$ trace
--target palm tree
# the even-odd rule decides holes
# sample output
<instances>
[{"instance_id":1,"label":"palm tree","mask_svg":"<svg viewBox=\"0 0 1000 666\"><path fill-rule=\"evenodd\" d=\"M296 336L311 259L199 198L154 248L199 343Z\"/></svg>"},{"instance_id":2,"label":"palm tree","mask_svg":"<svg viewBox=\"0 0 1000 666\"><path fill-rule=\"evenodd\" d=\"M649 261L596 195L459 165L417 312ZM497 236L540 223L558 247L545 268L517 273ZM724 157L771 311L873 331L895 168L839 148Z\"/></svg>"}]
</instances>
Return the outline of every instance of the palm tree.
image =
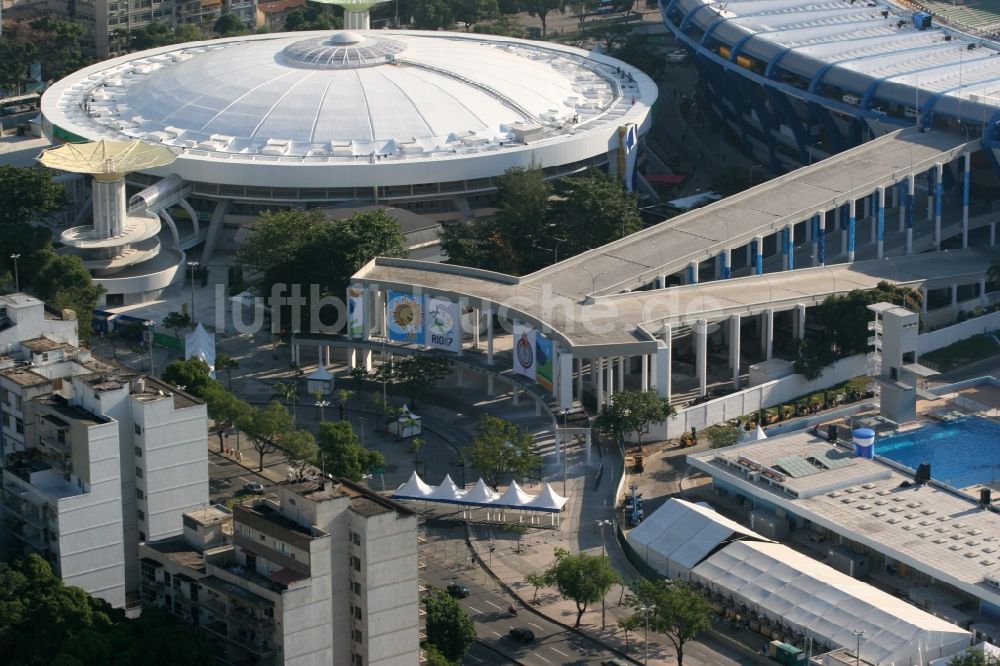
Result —
<instances>
[{"instance_id":1,"label":"palm tree","mask_svg":"<svg viewBox=\"0 0 1000 666\"><path fill-rule=\"evenodd\" d=\"M227 382L229 391L232 392L232 382L231 371L239 368L239 363L227 354L223 353L219 353L216 357L215 364L216 371L225 371L227 378Z\"/></svg>"},{"instance_id":2,"label":"palm tree","mask_svg":"<svg viewBox=\"0 0 1000 666\"><path fill-rule=\"evenodd\" d=\"M296 422L296 406L298 399L297 388L294 382L283 382L279 381L274 384L272 398L282 400L289 405L292 416L293 426Z\"/></svg>"}]
</instances>

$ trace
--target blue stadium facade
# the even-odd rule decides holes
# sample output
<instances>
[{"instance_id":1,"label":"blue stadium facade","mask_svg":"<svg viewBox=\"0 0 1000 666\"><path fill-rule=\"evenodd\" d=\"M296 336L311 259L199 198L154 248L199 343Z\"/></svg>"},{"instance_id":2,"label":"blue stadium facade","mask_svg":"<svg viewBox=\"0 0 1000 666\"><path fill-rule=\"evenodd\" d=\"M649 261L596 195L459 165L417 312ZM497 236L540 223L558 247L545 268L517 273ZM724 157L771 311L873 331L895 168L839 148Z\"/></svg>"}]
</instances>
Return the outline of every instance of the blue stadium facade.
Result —
<instances>
[{"instance_id":1,"label":"blue stadium facade","mask_svg":"<svg viewBox=\"0 0 1000 666\"><path fill-rule=\"evenodd\" d=\"M752 153L779 173L811 161L815 155L835 153L903 127L949 128L973 140L981 137L990 166L999 174L996 151L1000 146L997 125L1000 120L1000 44L934 23L928 15L876 0L834 0L822 3L805 0L736 0L728 2L706 2L702 0L659 0L664 23L692 53L716 113Z\"/></svg>"}]
</instances>

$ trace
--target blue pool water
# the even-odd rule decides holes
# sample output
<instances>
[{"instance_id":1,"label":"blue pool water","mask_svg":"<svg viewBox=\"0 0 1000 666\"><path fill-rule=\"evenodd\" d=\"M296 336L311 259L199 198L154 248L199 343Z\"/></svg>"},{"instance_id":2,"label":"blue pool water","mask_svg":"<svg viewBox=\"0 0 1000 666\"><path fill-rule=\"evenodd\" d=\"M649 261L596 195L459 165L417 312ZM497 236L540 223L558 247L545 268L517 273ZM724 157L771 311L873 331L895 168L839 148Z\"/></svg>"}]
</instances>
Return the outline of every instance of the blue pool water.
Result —
<instances>
[{"instance_id":1,"label":"blue pool water","mask_svg":"<svg viewBox=\"0 0 1000 666\"><path fill-rule=\"evenodd\" d=\"M874 453L914 469L922 462L929 462L931 466L931 477L959 488L991 482L1000 478L1000 424L988 419L972 416L951 421L931 424L906 433L884 438L876 438Z\"/></svg>"}]
</instances>

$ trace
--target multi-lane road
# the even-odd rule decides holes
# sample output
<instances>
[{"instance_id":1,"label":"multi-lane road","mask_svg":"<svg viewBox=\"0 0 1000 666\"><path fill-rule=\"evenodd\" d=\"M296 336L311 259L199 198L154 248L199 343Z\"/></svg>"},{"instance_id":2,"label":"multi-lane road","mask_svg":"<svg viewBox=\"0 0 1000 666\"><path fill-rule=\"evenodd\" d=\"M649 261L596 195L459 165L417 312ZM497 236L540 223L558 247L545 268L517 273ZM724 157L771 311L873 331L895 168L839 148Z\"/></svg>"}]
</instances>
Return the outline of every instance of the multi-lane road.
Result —
<instances>
[{"instance_id":1,"label":"multi-lane road","mask_svg":"<svg viewBox=\"0 0 1000 666\"><path fill-rule=\"evenodd\" d=\"M468 551L454 541L443 541L427 545L423 550L427 566L423 576L426 583L443 589L451 582L459 582L468 587L470 594L459 602L475 623L478 641L467 654L463 664L473 666L520 664L539 666L599 664L603 661L618 656L597 642L570 631L519 605L517 617L511 617L508 608L512 602L483 571L469 568ZM512 627L525 627L535 634L535 641L525 644L507 637Z\"/></svg>"}]
</instances>

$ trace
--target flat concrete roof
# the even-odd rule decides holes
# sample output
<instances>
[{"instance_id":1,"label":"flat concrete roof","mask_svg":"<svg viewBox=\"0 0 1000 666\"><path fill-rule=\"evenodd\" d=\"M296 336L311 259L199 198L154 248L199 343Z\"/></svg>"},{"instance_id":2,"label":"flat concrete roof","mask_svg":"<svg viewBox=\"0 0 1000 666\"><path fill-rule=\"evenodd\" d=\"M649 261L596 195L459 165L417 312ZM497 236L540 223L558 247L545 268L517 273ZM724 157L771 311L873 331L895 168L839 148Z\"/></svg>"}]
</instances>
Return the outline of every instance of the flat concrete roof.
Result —
<instances>
[{"instance_id":1,"label":"flat concrete roof","mask_svg":"<svg viewBox=\"0 0 1000 666\"><path fill-rule=\"evenodd\" d=\"M990 603L1000 606L1000 590L985 583L986 575L1000 576L1000 515L983 509L974 501L934 485L914 485L913 479L880 462L855 457L851 465L794 479L794 486L801 496L796 498L773 485L764 477L754 478L718 459L743 457L768 465L777 464L777 457L830 450L831 444L804 431L757 442L687 456L691 465L743 491L868 547ZM910 487L900 487L905 480Z\"/></svg>"}]
</instances>

